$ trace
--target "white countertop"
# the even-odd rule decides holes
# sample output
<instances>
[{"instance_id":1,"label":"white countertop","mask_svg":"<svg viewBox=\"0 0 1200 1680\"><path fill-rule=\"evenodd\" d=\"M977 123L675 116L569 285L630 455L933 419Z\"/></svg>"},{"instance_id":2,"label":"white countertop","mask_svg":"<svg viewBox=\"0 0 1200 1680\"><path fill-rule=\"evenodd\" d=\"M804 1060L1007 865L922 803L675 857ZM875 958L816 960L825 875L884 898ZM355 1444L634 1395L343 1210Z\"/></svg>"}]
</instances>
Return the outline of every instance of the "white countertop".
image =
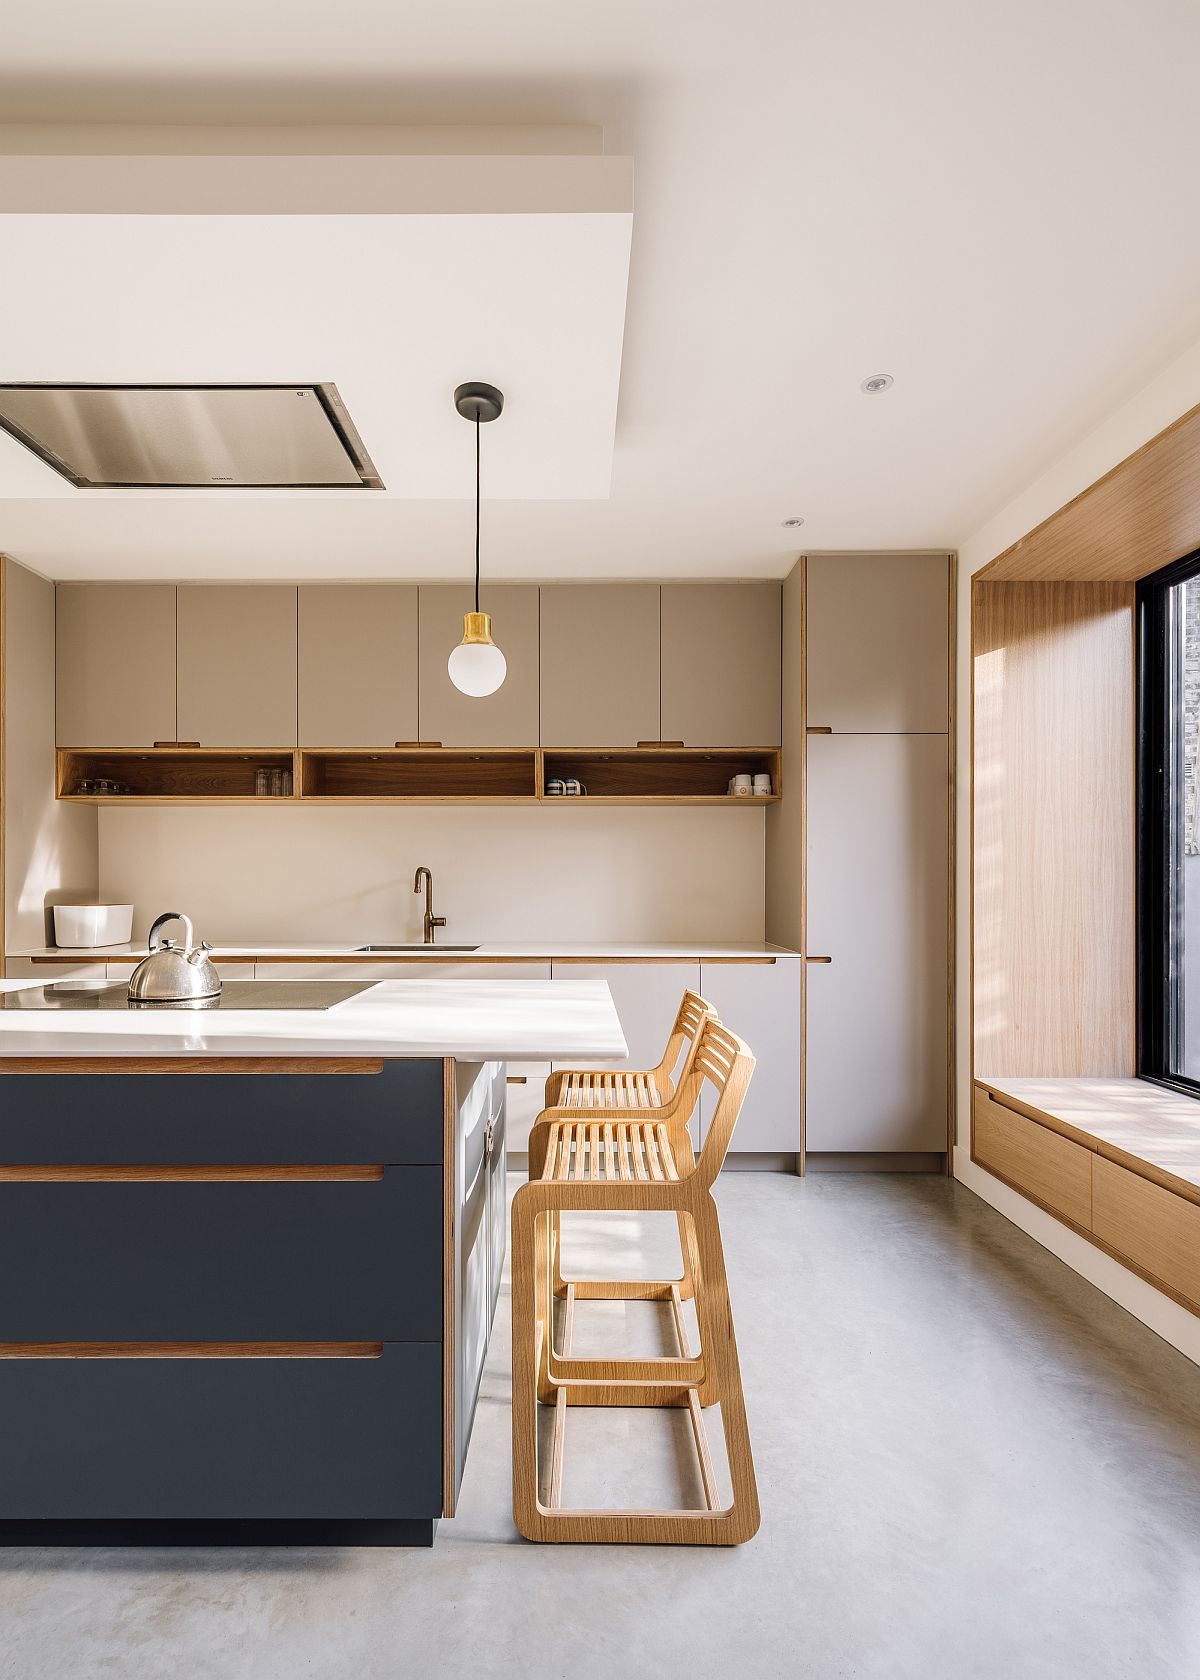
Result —
<instances>
[{"instance_id":1,"label":"white countertop","mask_svg":"<svg viewBox=\"0 0 1200 1680\"><path fill-rule=\"evenodd\" d=\"M764 962L774 959L799 959L799 951L764 943L648 943L644 944L536 942L481 944L473 952L458 952L438 946L396 953L365 953L352 943L214 943L212 954L214 962L227 961L352 961L358 964L438 962L452 964L479 962L682 961ZM62 963L136 962L146 955L145 941L111 946L73 949L47 946L8 951L9 958Z\"/></svg>"},{"instance_id":2,"label":"white countertop","mask_svg":"<svg viewBox=\"0 0 1200 1680\"><path fill-rule=\"evenodd\" d=\"M607 982L597 979L559 982L485 979L387 980L328 1010L276 1011L0 1012L0 1057L57 1058L112 1056L452 1057L472 1061L607 1061L625 1058L627 1046ZM18 991L43 981L0 981L0 992Z\"/></svg>"}]
</instances>

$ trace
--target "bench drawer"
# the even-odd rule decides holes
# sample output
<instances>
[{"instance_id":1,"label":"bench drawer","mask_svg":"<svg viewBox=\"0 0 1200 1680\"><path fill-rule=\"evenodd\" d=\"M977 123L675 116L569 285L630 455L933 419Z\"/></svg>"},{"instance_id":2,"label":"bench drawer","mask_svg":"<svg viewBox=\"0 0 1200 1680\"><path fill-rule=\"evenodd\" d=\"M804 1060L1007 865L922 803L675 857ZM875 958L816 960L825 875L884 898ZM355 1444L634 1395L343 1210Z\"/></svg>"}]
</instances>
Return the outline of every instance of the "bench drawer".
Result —
<instances>
[{"instance_id":1,"label":"bench drawer","mask_svg":"<svg viewBox=\"0 0 1200 1680\"><path fill-rule=\"evenodd\" d=\"M1093 1233L1101 1241L1184 1300L1196 1310L1200 1310L1200 1206L1098 1155L1094 1160L1093 1197Z\"/></svg>"},{"instance_id":2,"label":"bench drawer","mask_svg":"<svg viewBox=\"0 0 1200 1680\"><path fill-rule=\"evenodd\" d=\"M0 1358L0 1519L239 1519L435 1517L442 1509L441 1348L434 1345L385 1345L381 1356L365 1358Z\"/></svg>"},{"instance_id":3,"label":"bench drawer","mask_svg":"<svg viewBox=\"0 0 1200 1680\"><path fill-rule=\"evenodd\" d=\"M1082 1229L1091 1230L1092 1214L1091 1151L1012 1110L977 1085L974 1095L974 1157L980 1164Z\"/></svg>"},{"instance_id":4,"label":"bench drawer","mask_svg":"<svg viewBox=\"0 0 1200 1680\"><path fill-rule=\"evenodd\" d=\"M268 1181L0 1182L0 1341L440 1341L442 1336L442 1170L439 1166L387 1167L380 1176L359 1181L312 1182L301 1178Z\"/></svg>"}]
</instances>

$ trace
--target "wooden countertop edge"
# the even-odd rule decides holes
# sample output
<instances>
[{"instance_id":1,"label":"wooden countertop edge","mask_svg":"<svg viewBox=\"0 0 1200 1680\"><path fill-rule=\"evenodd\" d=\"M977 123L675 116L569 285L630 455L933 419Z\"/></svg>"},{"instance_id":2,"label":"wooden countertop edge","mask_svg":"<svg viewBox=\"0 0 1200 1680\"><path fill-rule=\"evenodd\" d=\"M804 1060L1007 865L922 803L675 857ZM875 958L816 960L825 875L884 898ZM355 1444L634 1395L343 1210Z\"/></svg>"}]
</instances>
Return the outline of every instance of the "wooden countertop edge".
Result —
<instances>
[{"instance_id":1,"label":"wooden countertop edge","mask_svg":"<svg viewBox=\"0 0 1200 1680\"><path fill-rule=\"evenodd\" d=\"M974 1086L988 1092L1003 1106L1010 1109L1100 1156L1195 1204L1200 1206L1200 1184L1188 1180L1146 1159L1111 1143L1047 1110L1035 1106L984 1079L976 1078Z\"/></svg>"}]
</instances>

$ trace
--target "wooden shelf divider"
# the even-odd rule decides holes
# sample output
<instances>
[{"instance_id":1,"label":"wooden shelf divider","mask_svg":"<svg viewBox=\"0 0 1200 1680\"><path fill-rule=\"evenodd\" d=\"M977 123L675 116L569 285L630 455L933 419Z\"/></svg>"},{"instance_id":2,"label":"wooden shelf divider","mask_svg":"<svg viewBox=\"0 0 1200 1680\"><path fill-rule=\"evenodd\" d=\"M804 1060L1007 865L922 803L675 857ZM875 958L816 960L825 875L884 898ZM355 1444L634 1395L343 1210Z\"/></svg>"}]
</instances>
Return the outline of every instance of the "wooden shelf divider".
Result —
<instances>
[{"instance_id":1,"label":"wooden shelf divider","mask_svg":"<svg viewBox=\"0 0 1200 1680\"><path fill-rule=\"evenodd\" d=\"M711 749L664 747L594 749L537 748L225 749L167 745L159 748L58 748L56 790L59 799L102 805L185 803L286 803L359 804L390 803L554 804L576 803L762 806L780 798L781 756L779 748ZM292 795L255 795L258 769L291 771ZM732 776L764 774L771 775L771 795L731 795L727 790ZM587 794L573 797L545 793L550 779L578 780ZM117 784L97 792L96 782Z\"/></svg>"}]
</instances>

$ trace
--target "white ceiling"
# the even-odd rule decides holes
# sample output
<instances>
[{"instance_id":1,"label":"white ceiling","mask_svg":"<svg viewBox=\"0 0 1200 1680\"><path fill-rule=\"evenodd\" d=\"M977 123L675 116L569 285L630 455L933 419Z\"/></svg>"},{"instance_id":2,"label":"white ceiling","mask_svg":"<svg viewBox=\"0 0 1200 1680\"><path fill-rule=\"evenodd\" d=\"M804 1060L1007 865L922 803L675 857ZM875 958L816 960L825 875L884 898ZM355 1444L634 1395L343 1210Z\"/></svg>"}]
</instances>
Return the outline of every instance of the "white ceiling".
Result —
<instances>
[{"instance_id":1,"label":"white ceiling","mask_svg":"<svg viewBox=\"0 0 1200 1680\"><path fill-rule=\"evenodd\" d=\"M394 0L203 0L173 8L153 0L6 8L0 106L9 124L521 124L513 151L537 151L536 126L603 127L605 152L633 156L637 198L610 496L586 500L566 473L544 489L558 456L548 444L529 468L531 486L485 509L485 566L499 576L780 575L799 549L950 547L1200 333L1200 218L1193 214L1200 117L1192 83L1200 45L1200 10L1189 0L1011 0L987 10L954 0L861 0L855 7L808 0L616 0L572 7L557 0L462 0L439 7ZM467 568L469 513L454 479L430 438L426 495L159 495L8 492L0 501L0 547L52 575L439 576ZM583 319L553 354L564 383L612 322ZM366 418L335 365L311 373L338 381L377 461L376 425L413 435L412 414ZM0 379L26 365L25 321L0 317ZM507 375L516 438L517 403L536 386L533 351ZM881 370L897 379L885 397L862 397L859 380ZM227 310L243 276L232 272L210 297L215 312ZM260 149L297 150L297 137L263 135ZM209 378L246 378L244 367L210 367ZM800 534L779 528L791 513L807 519ZM387 150L378 134L350 150ZM262 306L262 342L276 329Z\"/></svg>"}]
</instances>

